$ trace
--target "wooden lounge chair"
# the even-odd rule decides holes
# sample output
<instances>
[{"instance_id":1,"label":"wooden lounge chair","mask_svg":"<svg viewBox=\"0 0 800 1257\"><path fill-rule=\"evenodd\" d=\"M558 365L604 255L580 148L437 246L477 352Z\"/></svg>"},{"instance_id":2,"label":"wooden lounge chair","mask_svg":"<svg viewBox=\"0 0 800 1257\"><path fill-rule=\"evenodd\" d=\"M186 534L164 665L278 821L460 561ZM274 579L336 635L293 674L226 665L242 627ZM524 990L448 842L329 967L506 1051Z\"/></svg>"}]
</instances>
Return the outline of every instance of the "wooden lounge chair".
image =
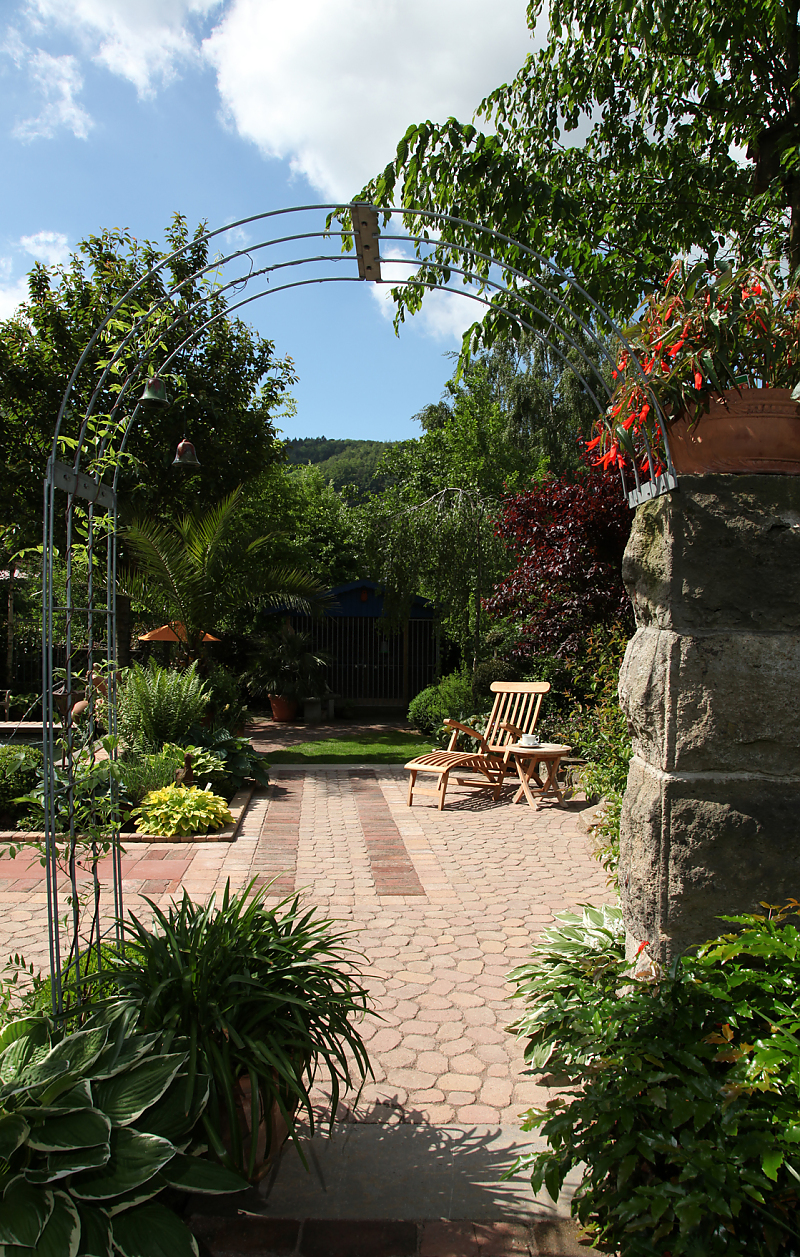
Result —
<instances>
[{"instance_id":1,"label":"wooden lounge chair","mask_svg":"<svg viewBox=\"0 0 800 1257\"><path fill-rule=\"evenodd\" d=\"M439 810L443 810L450 773L454 770L471 773L469 777L456 777L457 783L492 790L494 799L498 798L506 774L515 764L507 748L516 743L522 735L532 733L537 722L543 695L550 690L550 682L493 682L489 688L496 697L483 735L451 718L443 722L453 730L447 749L419 756L404 765L410 774L407 804L411 807L418 773L436 774L438 780L436 790L417 788L417 792L437 797ZM458 737L463 733L480 741L480 750L475 752L461 752L456 749Z\"/></svg>"}]
</instances>

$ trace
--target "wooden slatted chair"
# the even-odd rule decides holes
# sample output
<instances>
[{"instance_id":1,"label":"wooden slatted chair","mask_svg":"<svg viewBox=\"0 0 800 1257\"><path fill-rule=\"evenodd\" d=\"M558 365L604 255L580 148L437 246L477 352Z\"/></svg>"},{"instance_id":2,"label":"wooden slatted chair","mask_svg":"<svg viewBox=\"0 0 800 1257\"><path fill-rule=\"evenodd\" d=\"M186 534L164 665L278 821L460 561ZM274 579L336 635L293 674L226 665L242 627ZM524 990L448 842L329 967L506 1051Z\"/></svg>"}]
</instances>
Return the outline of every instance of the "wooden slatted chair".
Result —
<instances>
[{"instance_id":1,"label":"wooden slatted chair","mask_svg":"<svg viewBox=\"0 0 800 1257\"><path fill-rule=\"evenodd\" d=\"M432 795L437 798L439 811L443 809L450 773L455 770L472 774L468 777L457 776L456 780L461 784L492 790L494 800L498 799L507 772L514 766L509 747L517 742L522 735L532 733L538 720L543 695L550 690L550 682L492 682L490 688L495 697L484 735L453 719L447 719L444 723L453 730L447 749L419 756L404 765L410 774L407 804L411 807L418 773L436 774L438 780L436 790L417 788L417 793ZM480 740L480 750L476 752L461 752L456 749L460 733Z\"/></svg>"}]
</instances>

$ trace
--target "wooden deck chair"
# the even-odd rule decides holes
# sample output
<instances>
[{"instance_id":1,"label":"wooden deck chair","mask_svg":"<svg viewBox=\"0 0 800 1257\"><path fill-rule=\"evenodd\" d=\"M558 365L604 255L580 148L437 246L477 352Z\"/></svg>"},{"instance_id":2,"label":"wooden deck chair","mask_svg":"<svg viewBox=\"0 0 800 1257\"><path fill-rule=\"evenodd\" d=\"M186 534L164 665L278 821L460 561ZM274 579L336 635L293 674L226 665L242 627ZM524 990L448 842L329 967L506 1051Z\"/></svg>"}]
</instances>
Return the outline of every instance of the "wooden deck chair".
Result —
<instances>
[{"instance_id":1,"label":"wooden deck chair","mask_svg":"<svg viewBox=\"0 0 800 1257\"><path fill-rule=\"evenodd\" d=\"M437 797L439 810L443 810L450 773L455 770L472 774L468 777L457 776L457 783L492 790L494 799L498 797L511 760L509 747L517 742L522 735L532 733L538 720L543 695L550 690L550 682L491 682L490 690L496 697L483 735L451 718L443 722L453 730L447 749L419 756L404 765L410 774L407 804L411 807L418 773L436 774L438 780L436 790L417 788L417 792ZM480 750L476 752L461 752L456 749L461 732L480 741Z\"/></svg>"}]
</instances>

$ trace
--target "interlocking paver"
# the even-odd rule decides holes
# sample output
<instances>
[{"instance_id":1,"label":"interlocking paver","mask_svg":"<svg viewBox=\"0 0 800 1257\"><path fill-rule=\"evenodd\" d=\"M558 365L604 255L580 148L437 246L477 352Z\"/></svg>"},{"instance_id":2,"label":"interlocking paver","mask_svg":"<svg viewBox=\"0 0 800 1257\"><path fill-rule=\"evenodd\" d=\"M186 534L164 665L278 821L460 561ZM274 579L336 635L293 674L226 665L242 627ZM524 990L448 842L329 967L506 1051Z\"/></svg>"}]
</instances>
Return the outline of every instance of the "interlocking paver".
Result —
<instances>
[{"instance_id":1,"label":"interlocking paver","mask_svg":"<svg viewBox=\"0 0 800 1257\"><path fill-rule=\"evenodd\" d=\"M506 975L526 958L531 944L558 911L589 901L599 903L611 899L603 870L592 857L577 818L578 804L534 810L510 803L511 789L497 802L454 784L442 813L432 799L405 806L406 777L402 769L389 767L357 771L282 766L269 790L255 793L234 844L156 843L130 850L123 860L126 908L147 919L146 894L163 907L184 888L198 901L223 888L228 877L237 890L253 876L263 885L271 880L270 903L296 889L312 904L355 929L354 943L366 956L365 981L381 1020L369 1016L362 1027L376 1071L352 1114L345 1100L339 1116L372 1121L376 1104L401 1122L516 1122L527 1106L547 1102L549 1091L523 1075L523 1043L504 1031L516 1013ZM46 907L43 874L36 858L23 851L15 862L0 856L0 953L19 950L41 967L47 967ZM320 1110L328 1103L323 1089L313 1096ZM100 875L109 879L107 860Z\"/></svg>"}]
</instances>

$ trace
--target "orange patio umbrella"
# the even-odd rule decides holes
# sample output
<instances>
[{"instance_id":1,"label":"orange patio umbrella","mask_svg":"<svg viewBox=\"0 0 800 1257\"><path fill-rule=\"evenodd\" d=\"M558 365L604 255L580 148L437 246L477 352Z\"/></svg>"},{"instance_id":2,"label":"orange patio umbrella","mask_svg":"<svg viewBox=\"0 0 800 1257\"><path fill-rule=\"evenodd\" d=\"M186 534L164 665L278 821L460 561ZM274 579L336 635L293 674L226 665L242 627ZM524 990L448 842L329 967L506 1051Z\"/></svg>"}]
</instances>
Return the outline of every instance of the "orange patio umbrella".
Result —
<instances>
[{"instance_id":1,"label":"orange patio umbrella","mask_svg":"<svg viewBox=\"0 0 800 1257\"><path fill-rule=\"evenodd\" d=\"M138 640L143 641L176 642L186 640L186 632L183 624L175 621L175 627L171 624L166 624L143 635L139 635ZM208 633L204 633L202 641L219 641L220 639ZM183 637L179 637L176 629L183 633Z\"/></svg>"}]
</instances>

